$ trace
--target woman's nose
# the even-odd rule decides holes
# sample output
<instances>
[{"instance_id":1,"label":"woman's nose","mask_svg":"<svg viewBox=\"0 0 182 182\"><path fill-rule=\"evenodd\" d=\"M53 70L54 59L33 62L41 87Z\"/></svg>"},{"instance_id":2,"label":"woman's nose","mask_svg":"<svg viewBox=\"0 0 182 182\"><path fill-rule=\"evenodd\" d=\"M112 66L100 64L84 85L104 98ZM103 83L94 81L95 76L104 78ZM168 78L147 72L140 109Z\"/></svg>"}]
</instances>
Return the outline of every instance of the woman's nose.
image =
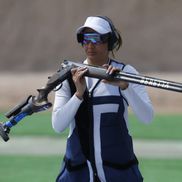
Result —
<instances>
[{"instance_id":1,"label":"woman's nose","mask_svg":"<svg viewBox=\"0 0 182 182\"><path fill-rule=\"evenodd\" d=\"M94 47L94 43L91 42L91 41L86 45L89 47Z\"/></svg>"}]
</instances>

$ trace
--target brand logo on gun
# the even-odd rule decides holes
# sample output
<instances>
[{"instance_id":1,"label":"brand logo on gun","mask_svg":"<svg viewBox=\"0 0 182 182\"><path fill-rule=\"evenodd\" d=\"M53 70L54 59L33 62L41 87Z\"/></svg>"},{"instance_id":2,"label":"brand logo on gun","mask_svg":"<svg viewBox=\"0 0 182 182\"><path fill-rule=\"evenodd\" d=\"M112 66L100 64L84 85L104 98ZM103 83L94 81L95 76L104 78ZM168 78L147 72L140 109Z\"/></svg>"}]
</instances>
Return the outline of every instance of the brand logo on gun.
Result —
<instances>
[{"instance_id":1,"label":"brand logo on gun","mask_svg":"<svg viewBox=\"0 0 182 182\"><path fill-rule=\"evenodd\" d=\"M152 86L156 87L169 88L169 82L160 80L156 80L151 78L147 78L143 77L145 78L141 79L140 83L146 85Z\"/></svg>"}]
</instances>

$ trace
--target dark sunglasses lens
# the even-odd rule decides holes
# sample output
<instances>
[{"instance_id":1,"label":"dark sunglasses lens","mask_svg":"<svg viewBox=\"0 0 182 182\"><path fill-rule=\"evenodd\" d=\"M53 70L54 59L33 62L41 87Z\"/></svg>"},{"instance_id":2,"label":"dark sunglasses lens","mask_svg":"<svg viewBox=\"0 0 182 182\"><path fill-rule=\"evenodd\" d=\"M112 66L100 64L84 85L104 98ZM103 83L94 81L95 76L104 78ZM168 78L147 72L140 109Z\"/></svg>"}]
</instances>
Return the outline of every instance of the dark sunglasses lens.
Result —
<instances>
[{"instance_id":1,"label":"dark sunglasses lens","mask_svg":"<svg viewBox=\"0 0 182 182\"><path fill-rule=\"evenodd\" d=\"M95 33L91 33L89 34L84 34L83 39L83 44L89 44L90 42L94 44L98 44L102 43L100 35Z\"/></svg>"}]
</instances>

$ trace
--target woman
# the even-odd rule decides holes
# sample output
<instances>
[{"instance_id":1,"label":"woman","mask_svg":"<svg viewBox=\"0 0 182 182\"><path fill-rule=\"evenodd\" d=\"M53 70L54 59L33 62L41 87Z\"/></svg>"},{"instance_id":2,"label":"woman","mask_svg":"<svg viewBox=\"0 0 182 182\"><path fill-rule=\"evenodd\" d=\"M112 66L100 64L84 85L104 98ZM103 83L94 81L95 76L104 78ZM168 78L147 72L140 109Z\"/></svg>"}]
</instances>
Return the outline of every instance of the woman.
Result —
<instances>
[{"instance_id":1,"label":"woman","mask_svg":"<svg viewBox=\"0 0 182 182\"><path fill-rule=\"evenodd\" d=\"M88 69L85 67L72 69L72 77L63 82L61 89L56 92L52 116L52 123L53 127L56 132L62 132L69 126L69 135L67 141L66 153L63 162L61 171L57 178L56 182L141 182L143 179L138 168L138 162L133 150L133 146L131 137L128 131L128 106L130 106L136 115L142 122L147 123L151 121L153 117L153 109L149 98L144 86L123 81L112 81L100 80L96 78L89 78L83 76ZM112 74L119 70L137 74L136 69L129 65L117 61L110 58L110 53L121 48L122 40L120 35L109 18L102 16L93 16L87 18L84 25L77 29L77 39L82 45L87 57L84 63L99 66L105 66L107 74Z\"/></svg>"}]
</instances>

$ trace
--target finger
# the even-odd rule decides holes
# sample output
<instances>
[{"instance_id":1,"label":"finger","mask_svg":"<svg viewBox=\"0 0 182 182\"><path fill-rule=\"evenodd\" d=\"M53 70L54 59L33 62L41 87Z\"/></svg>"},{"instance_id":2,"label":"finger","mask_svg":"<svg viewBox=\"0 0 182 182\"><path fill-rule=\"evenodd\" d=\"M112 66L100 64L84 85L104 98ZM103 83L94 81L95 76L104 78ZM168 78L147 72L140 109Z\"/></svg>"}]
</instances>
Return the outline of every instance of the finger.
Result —
<instances>
[{"instance_id":1,"label":"finger","mask_svg":"<svg viewBox=\"0 0 182 182\"><path fill-rule=\"evenodd\" d=\"M108 83L108 80L104 79L100 80L104 83Z\"/></svg>"},{"instance_id":2,"label":"finger","mask_svg":"<svg viewBox=\"0 0 182 182\"><path fill-rule=\"evenodd\" d=\"M110 71L110 74L113 74L120 71L120 69L115 67L112 67Z\"/></svg>"},{"instance_id":3,"label":"finger","mask_svg":"<svg viewBox=\"0 0 182 182\"><path fill-rule=\"evenodd\" d=\"M83 67L78 67L78 71L82 71L87 69L87 67L85 66Z\"/></svg>"},{"instance_id":4,"label":"finger","mask_svg":"<svg viewBox=\"0 0 182 182\"><path fill-rule=\"evenodd\" d=\"M72 70L71 68L71 74L73 75L77 72L77 68L73 68Z\"/></svg>"},{"instance_id":5,"label":"finger","mask_svg":"<svg viewBox=\"0 0 182 182\"><path fill-rule=\"evenodd\" d=\"M110 70L111 71L113 66L112 65L108 65L110 66L108 67L106 73L109 74L110 74Z\"/></svg>"},{"instance_id":6,"label":"finger","mask_svg":"<svg viewBox=\"0 0 182 182\"><path fill-rule=\"evenodd\" d=\"M111 75L117 73L115 72L120 72L121 71L120 68L115 67L111 67L109 70L109 74Z\"/></svg>"},{"instance_id":7,"label":"finger","mask_svg":"<svg viewBox=\"0 0 182 182\"><path fill-rule=\"evenodd\" d=\"M104 64L104 65L101 66L107 69L108 69L109 65L108 64Z\"/></svg>"},{"instance_id":8,"label":"finger","mask_svg":"<svg viewBox=\"0 0 182 182\"><path fill-rule=\"evenodd\" d=\"M85 69L78 70L78 75L79 77L83 77L84 75L88 70L87 68L83 68Z\"/></svg>"},{"instance_id":9,"label":"finger","mask_svg":"<svg viewBox=\"0 0 182 182\"><path fill-rule=\"evenodd\" d=\"M114 67L111 65L110 65L107 70L106 73L110 75L111 75L120 69L117 69L119 68Z\"/></svg>"},{"instance_id":10,"label":"finger","mask_svg":"<svg viewBox=\"0 0 182 182\"><path fill-rule=\"evenodd\" d=\"M81 71L85 70L87 68L83 67L79 67L71 69L71 74L74 75L79 75Z\"/></svg>"}]
</instances>

